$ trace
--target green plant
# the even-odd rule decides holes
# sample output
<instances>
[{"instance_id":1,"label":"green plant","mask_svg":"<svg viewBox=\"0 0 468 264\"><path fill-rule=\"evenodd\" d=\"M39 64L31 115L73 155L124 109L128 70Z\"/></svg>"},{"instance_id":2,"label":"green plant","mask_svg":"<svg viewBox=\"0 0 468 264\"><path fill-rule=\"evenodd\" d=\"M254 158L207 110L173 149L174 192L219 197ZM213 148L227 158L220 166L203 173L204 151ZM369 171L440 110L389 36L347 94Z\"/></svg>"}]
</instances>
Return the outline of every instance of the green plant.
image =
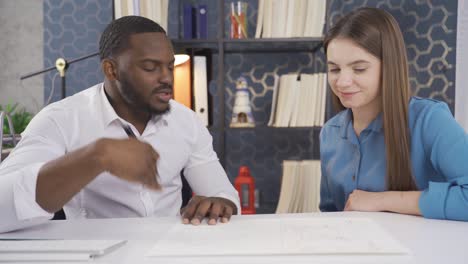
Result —
<instances>
[{"instance_id":1,"label":"green plant","mask_svg":"<svg viewBox=\"0 0 468 264\"><path fill-rule=\"evenodd\" d=\"M9 104L5 106L4 107L0 105L0 111L3 111L9 114L12 120L13 126L16 134L22 133L25 129L33 117L32 113L28 112L23 108L18 108L18 103L14 103L16 104ZM8 124L6 117L4 121L3 132L5 134L9 134L10 132Z\"/></svg>"}]
</instances>

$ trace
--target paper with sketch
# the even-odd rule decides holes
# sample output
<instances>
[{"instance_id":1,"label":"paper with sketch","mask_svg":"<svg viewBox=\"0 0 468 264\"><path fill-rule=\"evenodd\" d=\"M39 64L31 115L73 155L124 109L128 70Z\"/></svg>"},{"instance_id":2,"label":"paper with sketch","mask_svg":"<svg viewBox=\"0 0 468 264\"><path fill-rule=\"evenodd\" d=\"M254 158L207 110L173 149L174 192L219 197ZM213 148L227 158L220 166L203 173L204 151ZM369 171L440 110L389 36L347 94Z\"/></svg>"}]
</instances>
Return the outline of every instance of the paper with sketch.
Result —
<instances>
[{"instance_id":1,"label":"paper with sketch","mask_svg":"<svg viewBox=\"0 0 468 264\"><path fill-rule=\"evenodd\" d=\"M230 223L213 226L204 225L196 226L179 224L174 226L164 236L160 238L151 250L146 255L151 257L176 256L251 255L301 255L324 254L407 254L408 250L377 224L370 219L364 218L351 218L317 217L313 218L281 217L275 219L243 217L232 219Z\"/></svg>"}]
</instances>

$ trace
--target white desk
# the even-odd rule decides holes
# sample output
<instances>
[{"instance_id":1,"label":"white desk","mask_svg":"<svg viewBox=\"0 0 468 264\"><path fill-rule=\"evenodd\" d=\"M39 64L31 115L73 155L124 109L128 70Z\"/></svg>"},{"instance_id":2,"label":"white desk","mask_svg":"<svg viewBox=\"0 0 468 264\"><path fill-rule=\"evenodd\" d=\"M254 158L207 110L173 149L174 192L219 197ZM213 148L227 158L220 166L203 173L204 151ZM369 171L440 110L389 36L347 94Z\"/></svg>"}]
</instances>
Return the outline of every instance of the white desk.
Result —
<instances>
[{"instance_id":1,"label":"white desk","mask_svg":"<svg viewBox=\"0 0 468 264\"><path fill-rule=\"evenodd\" d=\"M454 264L459 263L467 263L468 255L468 223L464 222L432 220L410 216L387 213L338 212L340 213L320 213L301 215L288 215L294 217L298 216L303 217L366 217L371 218L378 223L411 251L411 255L399 256L367 256L353 255L331 256L324 255L318 256L233 257L209 257L149 258L144 256L155 243L155 241L173 225L179 223L179 218L139 218L54 221L25 230L4 234L0 234L0 238L53 238L76 239L124 239L128 240L127 244L102 258L92 261L96 263L215 263L238 263L242 264L253 263L263 263L267 264L280 263L417 263L425 264L436 263ZM247 217L262 218L282 217L277 215L256 215ZM238 217L245 216L235 216L232 222Z\"/></svg>"}]
</instances>

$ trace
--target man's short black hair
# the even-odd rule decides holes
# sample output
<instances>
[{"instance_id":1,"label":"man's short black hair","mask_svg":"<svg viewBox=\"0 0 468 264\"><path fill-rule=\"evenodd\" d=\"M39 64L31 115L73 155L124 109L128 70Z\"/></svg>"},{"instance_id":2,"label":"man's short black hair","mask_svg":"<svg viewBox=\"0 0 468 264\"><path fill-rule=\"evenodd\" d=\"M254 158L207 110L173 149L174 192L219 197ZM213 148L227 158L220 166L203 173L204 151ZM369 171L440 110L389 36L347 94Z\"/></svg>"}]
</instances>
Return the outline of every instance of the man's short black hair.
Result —
<instances>
[{"instance_id":1,"label":"man's short black hair","mask_svg":"<svg viewBox=\"0 0 468 264\"><path fill-rule=\"evenodd\" d=\"M100 39L99 46L99 54L101 60L117 54L128 47L129 38L132 34L141 33L153 32L158 33L162 33L166 34L166 31L157 23L150 19L138 16L125 16L111 22L106 28L102 34Z\"/></svg>"}]
</instances>

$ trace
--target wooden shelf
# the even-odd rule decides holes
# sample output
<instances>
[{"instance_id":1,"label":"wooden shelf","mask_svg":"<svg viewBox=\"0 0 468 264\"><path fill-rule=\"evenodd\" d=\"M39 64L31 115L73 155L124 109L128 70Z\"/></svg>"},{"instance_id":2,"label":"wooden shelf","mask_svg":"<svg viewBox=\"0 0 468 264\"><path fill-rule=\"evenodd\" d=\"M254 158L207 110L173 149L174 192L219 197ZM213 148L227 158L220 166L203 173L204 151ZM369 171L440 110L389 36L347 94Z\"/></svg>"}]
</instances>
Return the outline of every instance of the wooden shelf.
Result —
<instances>
[{"instance_id":1,"label":"wooden shelf","mask_svg":"<svg viewBox=\"0 0 468 264\"><path fill-rule=\"evenodd\" d=\"M210 49L216 51L218 48L218 40L216 39L171 39L175 49Z\"/></svg>"},{"instance_id":2,"label":"wooden shelf","mask_svg":"<svg viewBox=\"0 0 468 264\"><path fill-rule=\"evenodd\" d=\"M220 40L216 39L172 39L172 43L176 49L210 49L217 53L219 48L219 44L222 43L224 48L225 53L236 53L240 52L247 53L261 53L284 52L314 52L322 47L322 37L315 38L271 38L249 39L224 39Z\"/></svg>"},{"instance_id":3,"label":"wooden shelf","mask_svg":"<svg viewBox=\"0 0 468 264\"><path fill-rule=\"evenodd\" d=\"M323 38L322 37L318 38L271 38L249 39L227 39L223 40L226 53L246 52L251 53L260 53L283 52L315 52L322 46L322 42Z\"/></svg>"},{"instance_id":4,"label":"wooden shelf","mask_svg":"<svg viewBox=\"0 0 468 264\"><path fill-rule=\"evenodd\" d=\"M323 127L319 126L305 127L274 127L263 125L257 125L259 126L251 127L226 127L226 130L281 130L285 131L298 130L319 130Z\"/></svg>"}]
</instances>

